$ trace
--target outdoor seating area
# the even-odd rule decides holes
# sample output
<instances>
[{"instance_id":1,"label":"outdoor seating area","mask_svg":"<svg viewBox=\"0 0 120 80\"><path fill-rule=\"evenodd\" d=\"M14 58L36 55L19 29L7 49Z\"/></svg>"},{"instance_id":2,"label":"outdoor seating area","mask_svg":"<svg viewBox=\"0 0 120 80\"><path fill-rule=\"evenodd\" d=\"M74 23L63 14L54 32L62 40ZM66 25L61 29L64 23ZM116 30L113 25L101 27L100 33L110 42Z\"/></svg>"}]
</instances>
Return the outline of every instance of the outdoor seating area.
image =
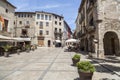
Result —
<instances>
[{"instance_id":1,"label":"outdoor seating area","mask_svg":"<svg viewBox=\"0 0 120 80\"><path fill-rule=\"evenodd\" d=\"M6 44L8 45L2 46L0 48L0 56L10 57L8 56L11 54L18 54L19 56L20 52L30 52L32 50L33 52L36 48L37 50L37 45L33 45L19 46L10 45ZM7 55L6 56L6 54L7 54Z\"/></svg>"},{"instance_id":2,"label":"outdoor seating area","mask_svg":"<svg viewBox=\"0 0 120 80\"><path fill-rule=\"evenodd\" d=\"M66 41L67 51L71 52L71 51L75 52L79 51L79 40L73 39L69 39L67 40Z\"/></svg>"},{"instance_id":3,"label":"outdoor seating area","mask_svg":"<svg viewBox=\"0 0 120 80\"><path fill-rule=\"evenodd\" d=\"M8 56L11 54L16 54L14 53L20 54L20 52L24 52L25 51L29 52L31 50L35 51L33 50L37 49L37 45L35 45L31 44L31 39L29 38L12 38L5 36L0 35L0 56L10 57Z\"/></svg>"}]
</instances>

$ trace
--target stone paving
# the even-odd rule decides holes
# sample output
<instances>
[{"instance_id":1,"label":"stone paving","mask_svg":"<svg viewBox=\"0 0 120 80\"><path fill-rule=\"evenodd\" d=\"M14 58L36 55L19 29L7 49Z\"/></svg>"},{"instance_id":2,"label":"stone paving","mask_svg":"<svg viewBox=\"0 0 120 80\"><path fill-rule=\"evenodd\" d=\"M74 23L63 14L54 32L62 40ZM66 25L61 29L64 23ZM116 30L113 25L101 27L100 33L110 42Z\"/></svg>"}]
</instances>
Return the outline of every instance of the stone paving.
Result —
<instances>
[{"instance_id":1,"label":"stone paving","mask_svg":"<svg viewBox=\"0 0 120 80\"><path fill-rule=\"evenodd\" d=\"M105 59L91 59L97 62L102 66L105 68L106 68L114 73L120 77L120 57L112 56L106 56Z\"/></svg>"},{"instance_id":2,"label":"stone paving","mask_svg":"<svg viewBox=\"0 0 120 80\"><path fill-rule=\"evenodd\" d=\"M38 48L38 49L29 53L24 52L19 55L15 54L10 55L10 58L0 57L0 80L79 80L78 76L77 69L76 67L72 66L72 59L71 61L72 56L76 53L72 52L64 52L64 49L60 48ZM120 80L120 78L116 75L110 71L101 66L97 63L93 62L92 60L86 59L86 56L82 55L81 60L88 60L90 61L96 66L97 70L94 74L93 79L94 80L109 80L111 79L116 80Z\"/></svg>"}]
</instances>

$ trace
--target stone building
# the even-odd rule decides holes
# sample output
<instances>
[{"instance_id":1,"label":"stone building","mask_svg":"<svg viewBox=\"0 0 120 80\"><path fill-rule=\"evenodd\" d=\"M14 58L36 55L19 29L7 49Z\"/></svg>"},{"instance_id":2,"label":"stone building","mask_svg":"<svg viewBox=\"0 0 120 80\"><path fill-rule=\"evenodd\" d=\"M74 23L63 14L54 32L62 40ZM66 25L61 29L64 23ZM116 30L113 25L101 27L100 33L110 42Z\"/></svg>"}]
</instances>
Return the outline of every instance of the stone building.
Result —
<instances>
[{"instance_id":1,"label":"stone building","mask_svg":"<svg viewBox=\"0 0 120 80\"><path fill-rule=\"evenodd\" d=\"M78 12L78 16L76 20L76 32L75 37L80 39L80 49L87 52L92 53L93 56L101 58L104 58L105 55L120 55L120 0L82 0Z\"/></svg>"},{"instance_id":2,"label":"stone building","mask_svg":"<svg viewBox=\"0 0 120 80\"><path fill-rule=\"evenodd\" d=\"M65 41L71 38L72 38L72 32L70 27L66 21L64 21L64 25L63 38L63 46L65 46Z\"/></svg>"},{"instance_id":3,"label":"stone building","mask_svg":"<svg viewBox=\"0 0 120 80\"><path fill-rule=\"evenodd\" d=\"M40 46L51 47L55 47L57 44L56 39L58 41L59 39L60 43L61 44L62 44L62 40L63 38L62 34L64 27L64 18L62 16L52 13L40 11L36 11L36 27L38 31L37 30L38 34L38 45Z\"/></svg>"},{"instance_id":4,"label":"stone building","mask_svg":"<svg viewBox=\"0 0 120 80\"><path fill-rule=\"evenodd\" d=\"M15 24L14 22L15 28L14 27L15 31L14 33L15 33L14 37L29 38L30 38L31 42L31 44L37 44L37 31L36 33L37 30L35 24L35 16L36 18L35 12L15 12Z\"/></svg>"},{"instance_id":5,"label":"stone building","mask_svg":"<svg viewBox=\"0 0 120 80\"><path fill-rule=\"evenodd\" d=\"M13 30L14 26L14 14L16 7L6 0L0 0L0 35L8 36L9 37L13 37L13 33L12 33L14 29Z\"/></svg>"},{"instance_id":6,"label":"stone building","mask_svg":"<svg viewBox=\"0 0 120 80\"><path fill-rule=\"evenodd\" d=\"M15 37L29 38L33 41L30 42L33 44L37 44L38 46L45 47L50 47L61 46L63 43L63 34L65 26L64 23L64 17L53 13L45 12L41 11L37 11L35 12L15 12L15 17L16 15L15 22Z\"/></svg>"}]
</instances>

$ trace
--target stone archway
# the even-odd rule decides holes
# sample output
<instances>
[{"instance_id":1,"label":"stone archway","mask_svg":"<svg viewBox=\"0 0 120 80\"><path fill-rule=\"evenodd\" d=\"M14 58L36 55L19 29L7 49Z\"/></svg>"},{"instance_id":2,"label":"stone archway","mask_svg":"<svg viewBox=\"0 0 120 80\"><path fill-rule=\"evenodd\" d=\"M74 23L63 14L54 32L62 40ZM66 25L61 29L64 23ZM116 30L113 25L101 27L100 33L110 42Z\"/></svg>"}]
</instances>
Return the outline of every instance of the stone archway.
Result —
<instances>
[{"instance_id":1,"label":"stone archway","mask_svg":"<svg viewBox=\"0 0 120 80\"><path fill-rule=\"evenodd\" d=\"M117 55L118 54L119 46L119 40L118 35L114 32L110 31L106 33L105 33L103 41L104 45L104 51L105 55Z\"/></svg>"}]
</instances>

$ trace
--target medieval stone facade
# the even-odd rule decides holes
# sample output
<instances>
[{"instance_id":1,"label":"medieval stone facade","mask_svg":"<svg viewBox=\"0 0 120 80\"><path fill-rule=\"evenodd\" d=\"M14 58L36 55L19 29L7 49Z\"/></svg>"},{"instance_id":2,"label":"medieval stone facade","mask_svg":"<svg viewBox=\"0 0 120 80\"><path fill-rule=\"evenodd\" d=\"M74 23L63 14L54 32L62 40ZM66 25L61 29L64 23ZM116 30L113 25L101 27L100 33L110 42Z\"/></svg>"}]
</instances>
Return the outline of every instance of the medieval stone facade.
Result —
<instances>
[{"instance_id":1,"label":"medieval stone facade","mask_svg":"<svg viewBox=\"0 0 120 80\"><path fill-rule=\"evenodd\" d=\"M82 0L78 13L78 16L76 20L76 38L80 39L80 49L87 52L92 53L93 56L101 58L104 58L105 55L120 55L120 1L118 0Z\"/></svg>"},{"instance_id":2,"label":"medieval stone facade","mask_svg":"<svg viewBox=\"0 0 120 80\"><path fill-rule=\"evenodd\" d=\"M71 36L69 35L73 34L71 33L68 35L68 32L71 32L70 27L67 25L66 27L64 17L53 13L45 12L41 11L38 11L34 12L15 12L15 25L14 23L15 29L15 35L14 35L15 37L30 38L31 40L31 44L35 44L41 47L49 47L62 46L65 41L64 42L64 38L67 37L63 35ZM67 27L69 28L66 28Z\"/></svg>"},{"instance_id":3,"label":"medieval stone facade","mask_svg":"<svg viewBox=\"0 0 120 80\"><path fill-rule=\"evenodd\" d=\"M0 0L0 35L8 36L9 37L13 37L14 25L14 14L16 7L6 0Z\"/></svg>"}]
</instances>

